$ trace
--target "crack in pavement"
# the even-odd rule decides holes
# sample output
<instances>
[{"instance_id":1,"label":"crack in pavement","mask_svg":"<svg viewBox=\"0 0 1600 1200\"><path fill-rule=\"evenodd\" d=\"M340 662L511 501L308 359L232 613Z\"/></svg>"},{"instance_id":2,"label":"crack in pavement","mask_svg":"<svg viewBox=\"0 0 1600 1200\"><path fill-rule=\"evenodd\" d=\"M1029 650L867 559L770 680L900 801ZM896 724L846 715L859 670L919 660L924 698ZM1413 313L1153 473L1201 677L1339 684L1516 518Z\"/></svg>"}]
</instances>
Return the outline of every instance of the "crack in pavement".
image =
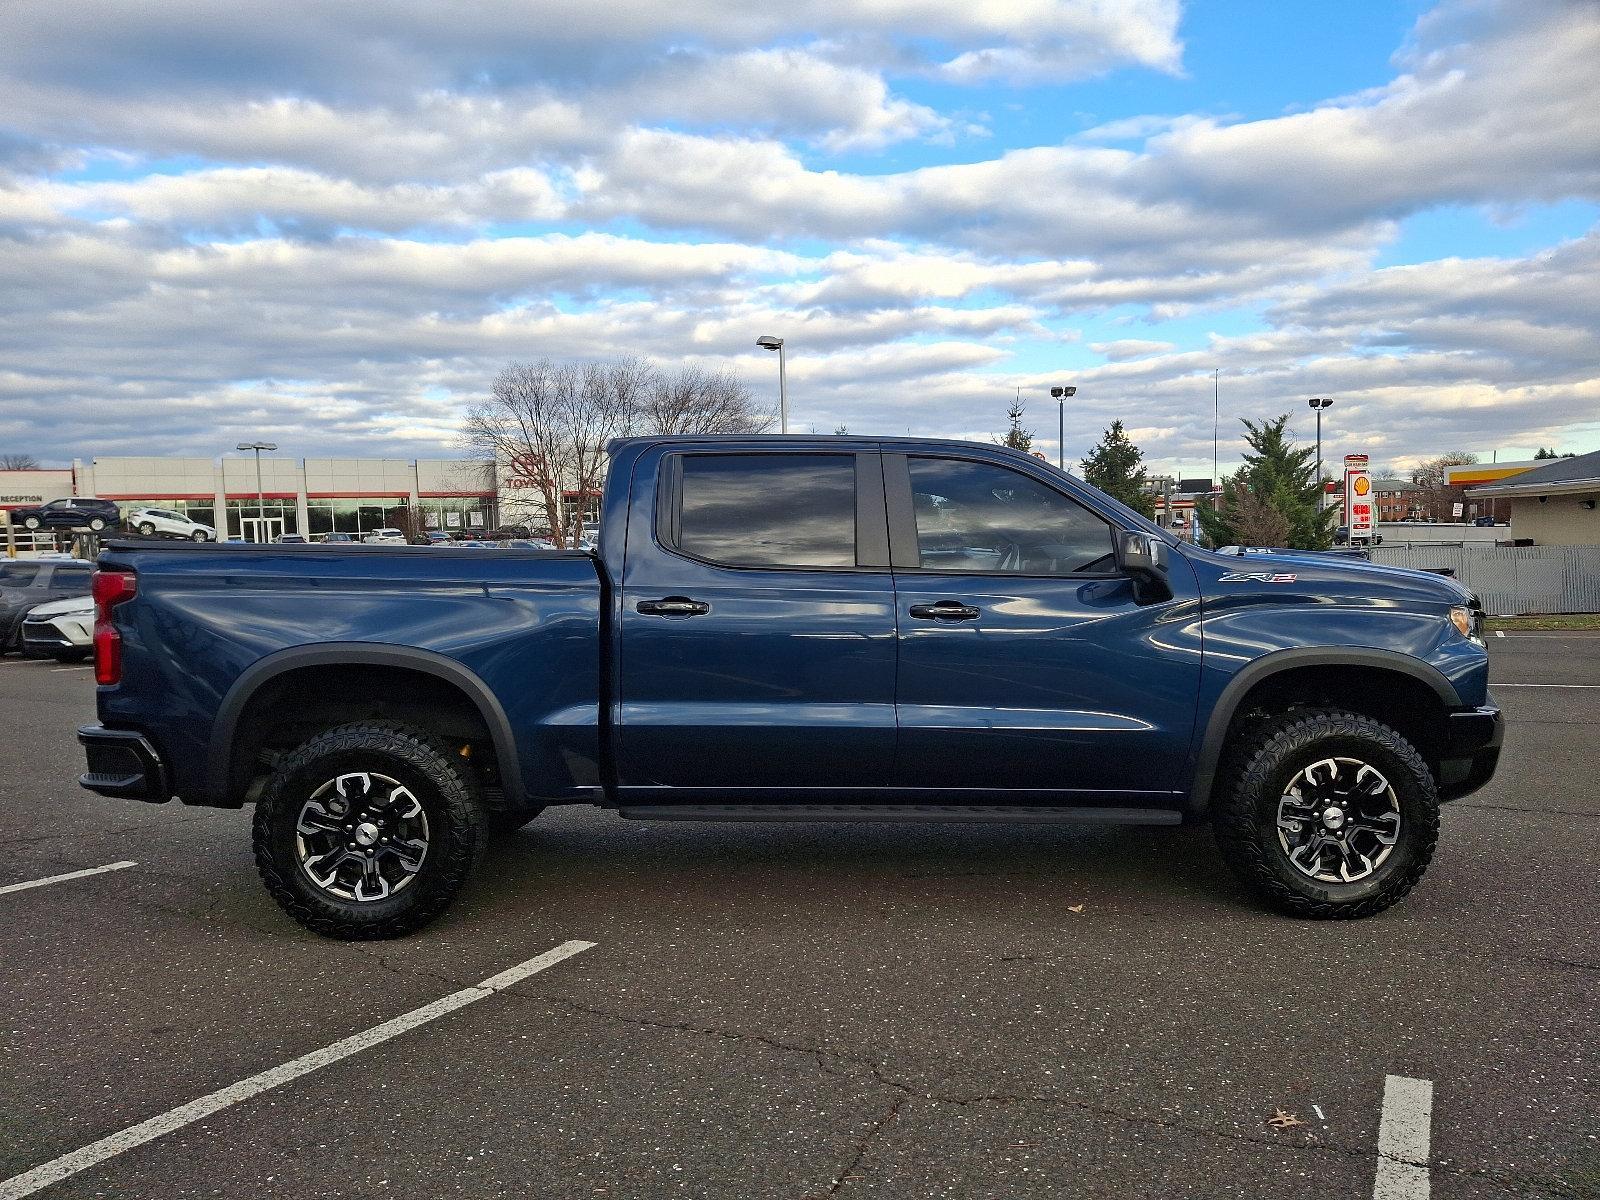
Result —
<instances>
[{"instance_id":1,"label":"crack in pavement","mask_svg":"<svg viewBox=\"0 0 1600 1200\"><path fill-rule=\"evenodd\" d=\"M1130 1113L1112 1106L1078 1098L1026 1093L943 1093L919 1088L887 1073L884 1064L858 1054L792 1042L764 1034L641 1017L587 1004L566 996L524 992L513 997L516 1002L558 1004L570 1010L629 1025L736 1041L749 1041L782 1051L811 1056L823 1073L839 1078L860 1078L830 1069L827 1062L865 1067L877 1084L901 1094L888 1113L876 1123L857 1147L857 1153L836 1178L826 1195L835 1195L847 1175L864 1159L867 1147L912 1099L959 1106L986 1104L1050 1105L1137 1125L1153 1126L1183 1135L1243 1143L1279 1150L1326 1152L1368 1164L1382 1157L1406 1165L1426 1166L1439 1173L1478 1180L1517 1196L1517 1185L1494 1178L1490 1168L1457 1167L1440 1158L1422 1163L1403 1156L1386 1154L1373 1145L1354 1146L1323 1140L1311 1132L1292 1140L1246 1134L1140 1113Z\"/></svg>"},{"instance_id":2,"label":"crack in pavement","mask_svg":"<svg viewBox=\"0 0 1600 1200\"><path fill-rule=\"evenodd\" d=\"M896 1119L900 1110L908 1101L909 1097L904 1094L895 1100L884 1115L880 1117L858 1142L851 1158L834 1176L824 1196L835 1196L841 1188L859 1166L865 1157L870 1145L880 1132Z\"/></svg>"}]
</instances>

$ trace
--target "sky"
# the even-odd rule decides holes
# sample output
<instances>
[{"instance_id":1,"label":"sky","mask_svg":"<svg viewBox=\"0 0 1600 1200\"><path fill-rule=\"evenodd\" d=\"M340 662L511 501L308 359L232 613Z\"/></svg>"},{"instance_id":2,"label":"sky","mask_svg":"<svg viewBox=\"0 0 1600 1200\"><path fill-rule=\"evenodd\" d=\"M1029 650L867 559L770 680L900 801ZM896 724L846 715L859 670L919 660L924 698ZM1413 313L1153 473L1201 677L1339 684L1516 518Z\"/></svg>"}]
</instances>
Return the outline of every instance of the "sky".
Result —
<instances>
[{"instance_id":1,"label":"sky","mask_svg":"<svg viewBox=\"0 0 1600 1200\"><path fill-rule=\"evenodd\" d=\"M1223 473L1239 461L1240 421L1290 412L1297 437L1314 437L1307 397L1325 395L1324 457L1360 451L1397 470L1454 449L1503 458L1600 449L1600 5L1587 0L1357 0L874 0L476 1L274 0L274 4L10 0L0 23L0 452L30 452L48 465L114 454L214 456L261 436L294 455L452 456L462 414L509 361L643 356L733 370L775 411L777 364L755 337L786 338L792 429L991 438L1020 394L1037 449L1057 457L1055 383L1077 387L1064 417L1069 465L1119 418L1157 471L1209 476L1216 406Z\"/></svg>"}]
</instances>

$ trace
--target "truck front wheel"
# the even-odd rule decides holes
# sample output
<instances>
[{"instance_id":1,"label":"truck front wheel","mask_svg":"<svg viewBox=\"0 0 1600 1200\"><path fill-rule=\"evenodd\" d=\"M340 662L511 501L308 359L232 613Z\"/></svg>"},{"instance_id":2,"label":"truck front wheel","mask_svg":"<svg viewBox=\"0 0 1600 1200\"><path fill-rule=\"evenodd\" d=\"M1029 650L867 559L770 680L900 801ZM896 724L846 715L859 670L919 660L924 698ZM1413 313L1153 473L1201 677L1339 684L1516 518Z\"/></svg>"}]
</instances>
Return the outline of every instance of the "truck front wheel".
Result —
<instances>
[{"instance_id":1,"label":"truck front wheel","mask_svg":"<svg viewBox=\"0 0 1600 1200\"><path fill-rule=\"evenodd\" d=\"M1232 766L1214 813L1215 833L1224 858L1242 881L1277 907L1296 916L1347 920L1372 915L1399 901L1419 881L1431 860L1438 834L1438 792L1431 771L1419 752L1397 731L1371 717L1336 709L1307 708L1255 723L1228 755Z\"/></svg>"},{"instance_id":2,"label":"truck front wheel","mask_svg":"<svg viewBox=\"0 0 1600 1200\"><path fill-rule=\"evenodd\" d=\"M252 829L257 868L270 894L291 917L317 934L349 940L396 937L417 930L440 914L453 901L485 847L486 823L473 780L455 758L417 731L386 723L367 722L332 728L306 741L279 761L258 803Z\"/></svg>"}]
</instances>

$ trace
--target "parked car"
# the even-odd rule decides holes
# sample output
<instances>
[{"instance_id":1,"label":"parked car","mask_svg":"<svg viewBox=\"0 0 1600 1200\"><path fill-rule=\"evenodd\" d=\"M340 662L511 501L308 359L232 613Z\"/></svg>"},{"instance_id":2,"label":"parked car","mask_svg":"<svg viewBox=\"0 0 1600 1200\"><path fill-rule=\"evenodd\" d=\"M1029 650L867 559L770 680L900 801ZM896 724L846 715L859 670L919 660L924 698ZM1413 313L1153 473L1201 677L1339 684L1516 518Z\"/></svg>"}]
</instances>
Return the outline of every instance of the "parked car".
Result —
<instances>
[{"instance_id":1,"label":"parked car","mask_svg":"<svg viewBox=\"0 0 1600 1200\"><path fill-rule=\"evenodd\" d=\"M217 532L214 527L196 522L182 513L173 510L146 507L130 510L125 519L127 527L146 537L157 536L177 537L199 542L216 540Z\"/></svg>"},{"instance_id":2,"label":"parked car","mask_svg":"<svg viewBox=\"0 0 1600 1200\"><path fill-rule=\"evenodd\" d=\"M1493 516L1480 516L1475 519L1473 523L1475 527L1494 527L1496 522Z\"/></svg>"},{"instance_id":3,"label":"parked car","mask_svg":"<svg viewBox=\"0 0 1600 1200\"><path fill-rule=\"evenodd\" d=\"M311 544L311 540L304 535L296 534L282 534L275 539L277 544L288 545L304 545Z\"/></svg>"},{"instance_id":4,"label":"parked car","mask_svg":"<svg viewBox=\"0 0 1600 1200\"><path fill-rule=\"evenodd\" d=\"M92 651L92 637L94 618L94 605L91 596L82 596L40 604L27 611L21 625L22 648L25 653L54 657L62 663L83 661Z\"/></svg>"},{"instance_id":5,"label":"parked car","mask_svg":"<svg viewBox=\"0 0 1600 1200\"><path fill-rule=\"evenodd\" d=\"M64 498L51 501L40 506L11 509L11 522L29 530L44 528L59 529L86 529L96 532L117 528L120 521L120 511L113 501L89 498Z\"/></svg>"},{"instance_id":6,"label":"parked car","mask_svg":"<svg viewBox=\"0 0 1600 1200\"><path fill-rule=\"evenodd\" d=\"M91 567L87 562L69 557L41 557L31 559L0 559L0 653L21 648L21 624L26 613L42 603L89 595Z\"/></svg>"},{"instance_id":7,"label":"parked car","mask_svg":"<svg viewBox=\"0 0 1600 1200\"><path fill-rule=\"evenodd\" d=\"M357 538L351 534L346 532L331 532L323 536L322 540L323 544L356 544Z\"/></svg>"},{"instance_id":8,"label":"parked car","mask_svg":"<svg viewBox=\"0 0 1600 1200\"><path fill-rule=\"evenodd\" d=\"M385 527L370 530L361 538L362 542L369 544L406 544L408 539L401 529Z\"/></svg>"},{"instance_id":9,"label":"parked car","mask_svg":"<svg viewBox=\"0 0 1600 1200\"><path fill-rule=\"evenodd\" d=\"M435 530L429 531L425 534L428 544L433 545L446 545L451 544L454 540L449 533Z\"/></svg>"},{"instance_id":10,"label":"parked car","mask_svg":"<svg viewBox=\"0 0 1600 1200\"><path fill-rule=\"evenodd\" d=\"M286 574L266 553L218 546L113 546L99 560L98 724L83 728L88 787L103 794L233 808L254 801L254 854L269 892L292 917L322 935L388 937L419 928L453 901L492 830L516 828L551 803L595 803L637 820L933 820L1167 825L1209 820L1227 864L1270 903L1304 918L1362 918L1399 901L1423 876L1439 833L1439 803L1477 790L1496 769L1505 725L1489 691L1480 606L1466 587L1435 575L1320 554L1222 556L1185 544L1113 499L1034 457L994 445L884 438L683 436L615 441L603 503L614 532L601 553L382 555L328 552Z\"/></svg>"}]
</instances>

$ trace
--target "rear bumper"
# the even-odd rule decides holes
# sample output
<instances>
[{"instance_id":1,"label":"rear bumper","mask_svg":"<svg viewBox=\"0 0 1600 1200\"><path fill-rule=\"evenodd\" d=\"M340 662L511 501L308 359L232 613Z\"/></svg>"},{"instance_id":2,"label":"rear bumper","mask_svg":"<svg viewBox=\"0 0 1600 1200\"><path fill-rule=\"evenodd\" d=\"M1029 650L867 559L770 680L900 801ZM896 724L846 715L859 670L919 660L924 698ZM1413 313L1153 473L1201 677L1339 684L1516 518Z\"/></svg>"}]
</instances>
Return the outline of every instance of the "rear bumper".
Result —
<instances>
[{"instance_id":1,"label":"rear bumper","mask_svg":"<svg viewBox=\"0 0 1600 1200\"><path fill-rule=\"evenodd\" d=\"M80 786L103 795L161 803L172 798L166 770L156 750L144 736L134 731L108 729L99 725L88 725L78 729L78 739L85 749L88 769L79 779Z\"/></svg>"},{"instance_id":2,"label":"rear bumper","mask_svg":"<svg viewBox=\"0 0 1600 1200\"><path fill-rule=\"evenodd\" d=\"M1483 707L1450 713L1445 749L1439 765L1439 787L1441 800L1453 800L1478 790L1491 778L1497 766L1504 740L1505 722L1500 709L1491 696Z\"/></svg>"}]
</instances>

